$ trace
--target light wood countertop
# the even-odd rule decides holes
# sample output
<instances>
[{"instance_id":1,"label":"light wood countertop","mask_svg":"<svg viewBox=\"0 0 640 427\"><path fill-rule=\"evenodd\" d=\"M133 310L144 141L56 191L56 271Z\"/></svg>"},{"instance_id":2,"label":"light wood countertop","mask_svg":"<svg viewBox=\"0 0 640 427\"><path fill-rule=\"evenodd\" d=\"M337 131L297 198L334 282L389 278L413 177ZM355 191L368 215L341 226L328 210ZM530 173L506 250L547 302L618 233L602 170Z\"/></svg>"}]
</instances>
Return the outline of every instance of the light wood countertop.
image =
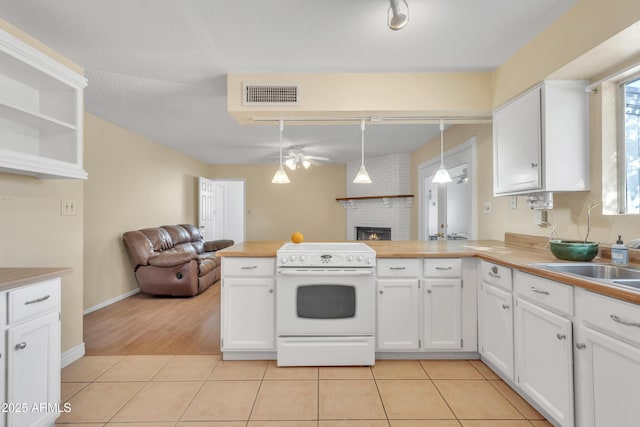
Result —
<instances>
[{"instance_id":1,"label":"light wood countertop","mask_svg":"<svg viewBox=\"0 0 640 427\"><path fill-rule=\"evenodd\" d=\"M0 291L10 290L14 288L46 280L71 274L73 270L70 268L0 268Z\"/></svg>"},{"instance_id":2,"label":"light wood countertop","mask_svg":"<svg viewBox=\"0 0 640 427\"><path fill-rule=\"evenodd\" d=\"M633 303L640 304L640 291L627 290L600 282L544 269L530 265L536 263L563 262L558 260L547 250L511 245L504 242L492 240L469 241L463 240L450 240L446 241L371 241L363 242L375 250L378 258L415 258L476 257L539 276ZM234 245L216 252L217 256L248 257L276 257L276 251L287 241L250 241ZM610 263L609 259L595 258L593 262ZM633 265L630 267L640 269L640 265Z\"/></svg>"}]
</instances>

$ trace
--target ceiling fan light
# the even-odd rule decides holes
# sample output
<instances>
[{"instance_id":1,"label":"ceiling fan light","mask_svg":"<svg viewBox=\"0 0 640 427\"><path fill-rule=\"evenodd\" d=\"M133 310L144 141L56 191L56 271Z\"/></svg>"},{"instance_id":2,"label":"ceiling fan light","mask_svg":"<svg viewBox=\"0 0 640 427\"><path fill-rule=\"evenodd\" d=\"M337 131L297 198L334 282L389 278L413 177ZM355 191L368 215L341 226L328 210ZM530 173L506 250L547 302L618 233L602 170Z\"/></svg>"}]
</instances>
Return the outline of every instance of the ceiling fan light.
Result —
<instances>
[{"instance_id":1,"label":"ceiling fan light","mask_svg":"<svg viewBox=\"0 0 640 427\"><path fill-rule=\"evenodd\" d=\"M297 163L295 158L291 158L291 157L285 161L285 165L291 170L295 170L297 166Z\"/></svg>"},{"instance_id":2,"label":"ceiling fan light","mask_svg":"<svg viewBox=\"0 0 640 427\"><path fill-rule=\"evenodd\" d=\"M439 168L434 177L432 182L437 183L448 183L452 182L452 180L446 168L443 163L442 163Z\"/></svg>"},{"instance_id":3,"label":"ceiling fan light","mask_svg":"<svg viewBox=\"0 0 640 427\"><path fill-rule=\"evenodd\" d=\"M372 181L366 169L364 164L362 164L353 181L353 183L360 184L370 184Z\"/></svg>"},{"instance_id":4,"label":"ceiling fan light","mask_svg":"<svg viewBox=\"0 0 640 427\"><path fill-rule=\"evenodd\" d=\"M275 173L272 180L272 183L277 184L285 184L290 183L290 181L282 165L281 164Z\"/></svg>"},{"instance_id":5,"label":"ceiling fan light","mask_svg":"<svg viewBox=\"0 0 640 427\"><path fill-rule=\"evenodd\" d=\"M307 159L303 159L302 162L302 166L305 168L303 169L307 169L311 166L311 162Z\"/></svg>"}]
</instances>

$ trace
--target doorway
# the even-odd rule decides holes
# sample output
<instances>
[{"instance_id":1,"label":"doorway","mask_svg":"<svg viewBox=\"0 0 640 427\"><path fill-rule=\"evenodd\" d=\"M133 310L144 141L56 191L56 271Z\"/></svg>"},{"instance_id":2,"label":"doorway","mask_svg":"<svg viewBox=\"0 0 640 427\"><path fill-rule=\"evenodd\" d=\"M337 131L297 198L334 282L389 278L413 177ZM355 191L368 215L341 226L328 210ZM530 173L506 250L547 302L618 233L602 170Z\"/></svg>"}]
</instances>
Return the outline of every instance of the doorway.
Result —
<instances>
[{"instance_id":1,"label":"doorway","mask_svg":"<svg viewBox=\"0 0 640 427\"><path fill-rule=\"evenodd\" d=\"M211 180L201 177L198 181L198 225L203 236L207 240L231 239L236 243L244 242L245 238L245 179L221 180Z\"/></svg>"},{"instance_id":2,"label":"doorway","mask_svg":"<svg viewBox=\"0 0 640 427\"><path fill-rule=\"evenodd\" d=\"M419 166L419 189L420 193L419 216L419 239L424 240L460 240L475 239L477 235L476 190L476 138L472 137L460 145L444 153L444 162L452 179L452 183L440 184L431 182L440 164L440 158L435 158Z\"/></svg>"}]
</instances>

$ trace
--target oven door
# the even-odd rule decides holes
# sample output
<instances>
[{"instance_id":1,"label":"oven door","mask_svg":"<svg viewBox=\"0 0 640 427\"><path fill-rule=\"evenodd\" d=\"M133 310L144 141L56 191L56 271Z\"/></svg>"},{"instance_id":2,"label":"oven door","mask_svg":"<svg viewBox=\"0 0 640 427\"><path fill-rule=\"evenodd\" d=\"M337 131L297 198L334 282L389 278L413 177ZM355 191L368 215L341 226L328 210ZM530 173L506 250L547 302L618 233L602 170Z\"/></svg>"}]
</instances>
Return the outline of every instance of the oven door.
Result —
<instances>
[{"instance_id":1,"label":"oven door","mask_svg":"<svg viewBox=\"0 0 640 427\"><path fill-rule=\"evenodd\" d=\"M276 324L278 336L344 336L373 335L375 328L375 277L372 269L353 270L331 269L300 269L291 268L278 270L276 293Z\"/></svg>"}]
</instances>

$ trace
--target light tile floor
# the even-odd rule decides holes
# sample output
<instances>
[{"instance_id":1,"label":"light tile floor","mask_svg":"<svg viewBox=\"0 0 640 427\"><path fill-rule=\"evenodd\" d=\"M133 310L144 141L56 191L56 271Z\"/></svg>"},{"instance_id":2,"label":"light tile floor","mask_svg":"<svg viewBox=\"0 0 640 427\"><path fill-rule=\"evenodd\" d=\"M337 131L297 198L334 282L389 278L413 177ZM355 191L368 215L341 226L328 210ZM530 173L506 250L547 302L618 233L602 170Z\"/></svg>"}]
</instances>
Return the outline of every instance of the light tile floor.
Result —
<instances>
[{"instance_id":1,"label":"light tile floor","mask_svg":"<svg viewBox=\"0 0 640 427\"><path fill-rule=\"evenodd\" d=\"M62 400L71 404L71 411L60 416L56 426L129 427L546 427L551 426L541 415L480 361L396 361L380 360L372 367L278 368L274 361L221 361L219 356L85 356L62 370Z\"/></svg>"}]
</instances>

